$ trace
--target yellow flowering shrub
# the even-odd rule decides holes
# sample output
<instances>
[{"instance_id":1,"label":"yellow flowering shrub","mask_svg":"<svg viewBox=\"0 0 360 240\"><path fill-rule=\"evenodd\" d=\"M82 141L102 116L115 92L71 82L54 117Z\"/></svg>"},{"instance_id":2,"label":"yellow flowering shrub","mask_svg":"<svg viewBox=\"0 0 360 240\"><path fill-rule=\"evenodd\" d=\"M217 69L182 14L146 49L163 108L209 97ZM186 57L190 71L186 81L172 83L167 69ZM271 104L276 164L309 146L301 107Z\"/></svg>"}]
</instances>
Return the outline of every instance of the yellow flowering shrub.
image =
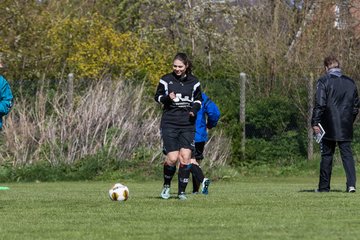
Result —
<instances>
[{"instance_id":1,"label":"yellow flowering shrub","mask_svg":"<svg viewBox=\"0 0 360 240\"><path fill-rule=\"evenodd\" d=\"M160 77L171 70L171 64L169 56L174 54L165 46L161 49L156 49L150 45L147 41L140 39L136 33L128 32L122 33L115 30L111 24L107 22L100 16L95 14L91 19L84 18L70 19L64 19L57 24L48 32L48 36L51 40L52 44L52 52L57 54L63 57L58 61L66 61L67 66L80 77L95 79L100 79L103 75L108 73L114 76L121 76L131 79L141 73L155 86L158 82Z\"/></svg>"}]
</instances>

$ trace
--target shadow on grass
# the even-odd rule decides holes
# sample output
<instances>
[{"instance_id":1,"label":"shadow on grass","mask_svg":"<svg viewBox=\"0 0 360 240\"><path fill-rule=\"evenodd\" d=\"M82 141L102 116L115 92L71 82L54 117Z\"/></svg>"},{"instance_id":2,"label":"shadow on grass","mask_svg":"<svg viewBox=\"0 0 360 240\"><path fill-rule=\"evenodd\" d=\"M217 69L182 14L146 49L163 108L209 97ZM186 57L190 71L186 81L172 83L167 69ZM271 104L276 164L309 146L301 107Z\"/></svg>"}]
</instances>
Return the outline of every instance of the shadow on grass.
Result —
<instances>
[{"instance_id":1,"label":"shadow on grass","mask_svg":"<svg viewBox=\"0 0 360 240\"><path fill-rule=\"evenodd\" d=\"M316 192L315 189L311 189L309 190L301 190L298 192L305 192L320 193L328 193L326 192ZM346 192L338 189L333 189L335 190L330 190L330 192Z\"/></svg>"}]
</instances>

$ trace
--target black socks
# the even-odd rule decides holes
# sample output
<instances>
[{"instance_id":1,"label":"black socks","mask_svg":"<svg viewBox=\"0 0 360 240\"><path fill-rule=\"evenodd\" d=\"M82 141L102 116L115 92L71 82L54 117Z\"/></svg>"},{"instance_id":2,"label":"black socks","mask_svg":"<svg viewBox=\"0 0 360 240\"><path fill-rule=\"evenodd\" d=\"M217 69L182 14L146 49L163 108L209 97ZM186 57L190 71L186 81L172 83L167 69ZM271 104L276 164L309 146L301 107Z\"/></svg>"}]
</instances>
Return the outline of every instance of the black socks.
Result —
<instances>
[{"instance_id":1,"label":"black socks","mask_svg":"<svg viewBox=\"0 0 360 240\"><path fill-rule=\"evenodd\" d=\"M191 164L185 165L181 164L179 165L178 178L178 189L179 195L181 192L185 192L185 190L189 181L190 173L192 174L193 190L193 192L198 192L199 190L200 185L203 181L204 179L204 175L201 168L197 165L195 164ZM172 166L168 165L165 161L164 166L164 185L166 185L170 186L171 184L172 179L176 171L176 166Z\"/></svg>"},{"instance_id":2,"label":"black socks","mask_svg":"<svg viewBox=\"0 0 360 240\"><path fill-rule=\"evenodd\" d=\"M176 166L172 166L168 165L165 161L164 166L164 185L168 185L169 186L171 185L171 181L176 171Z\"/></svg>"},{"instance_id":3,"label":"black socks","mask_svg":"<svg viewBox=\"0 0 360 240\"><path fill-rule=\"evenodd\" d=\"M193 186L193 193L199 191L200 183L202 183L204 179L204 175L202 170L199 165L193 164L191 166L191 170Z\"/></svg>"},{"instance_id":4,"label":"black socks","mask_svg":"<svg viewBox=\"0 0 360 240\"><path fill-rule=\"evenodd\" d=\"M180 164L179 168L178 177L178 192L179 194L183 192L185 192L185 190L189 180L191 164L186 165Z\"/></svg>"}]
</instances>

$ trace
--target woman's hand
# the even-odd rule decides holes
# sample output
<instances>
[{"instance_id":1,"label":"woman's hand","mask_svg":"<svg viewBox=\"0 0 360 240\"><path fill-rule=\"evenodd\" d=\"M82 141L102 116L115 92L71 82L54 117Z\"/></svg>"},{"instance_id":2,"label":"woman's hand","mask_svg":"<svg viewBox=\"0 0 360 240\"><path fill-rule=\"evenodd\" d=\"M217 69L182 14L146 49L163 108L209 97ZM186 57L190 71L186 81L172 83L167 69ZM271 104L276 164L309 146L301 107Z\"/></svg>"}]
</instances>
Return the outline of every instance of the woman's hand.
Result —
<instances>
[{"instance_id":1,"label":"woman's hand","mask_svg":"<svg viewBox=\"0 0 360 240\"><path fill-rule=\"evenodd\" d=\"M176 94L173 92L172 91L169 95L170 99L172 100L176 98Z\"/></svg>"}]
</instances>

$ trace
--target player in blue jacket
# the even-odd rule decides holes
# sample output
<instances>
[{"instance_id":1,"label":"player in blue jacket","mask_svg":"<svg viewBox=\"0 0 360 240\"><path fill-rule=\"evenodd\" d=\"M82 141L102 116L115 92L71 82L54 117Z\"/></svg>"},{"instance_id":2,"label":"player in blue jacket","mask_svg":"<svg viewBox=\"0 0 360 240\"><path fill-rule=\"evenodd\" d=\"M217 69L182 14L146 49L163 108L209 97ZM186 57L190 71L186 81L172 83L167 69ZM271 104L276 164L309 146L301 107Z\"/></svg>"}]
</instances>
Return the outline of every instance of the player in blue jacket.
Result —
<instances>
[{"instance_id":1,"label":"player in blue jacket","mask_svg":"<svg viewBox=\"0 0 360 240\"><path fill-rule=\"evenodd\" d=\"M0 129L2 129L3 123L2 118L9 113L13 105L13 97L10 86L9 85L5 78L1 75L0 76ZM0 69L3 69L4 67L3 63L0 60Z\"/></svg>"},{"instance_id":2,"label":"player in blue jacket","mask_svg":"<svg viewBox=\"0 0 360 240\"><path fill-rule=\"evenodd\" d=\"M201 160L204 158L203 154L205 145L208 140L208 134L207 130L212 128L216 126L219 120L220 116L220 112L217 106L206 94L202 92L202 97L203 101L201 109L198 111L196 121L195 145L195 149L192 156L191 163L191 171L193 183L193 193L198 193L201 182L202 186L202 194L208 194L208 189L210 182L210 180L204 177L204 175L199 165Z\"/></svg>"}]
</instances>

